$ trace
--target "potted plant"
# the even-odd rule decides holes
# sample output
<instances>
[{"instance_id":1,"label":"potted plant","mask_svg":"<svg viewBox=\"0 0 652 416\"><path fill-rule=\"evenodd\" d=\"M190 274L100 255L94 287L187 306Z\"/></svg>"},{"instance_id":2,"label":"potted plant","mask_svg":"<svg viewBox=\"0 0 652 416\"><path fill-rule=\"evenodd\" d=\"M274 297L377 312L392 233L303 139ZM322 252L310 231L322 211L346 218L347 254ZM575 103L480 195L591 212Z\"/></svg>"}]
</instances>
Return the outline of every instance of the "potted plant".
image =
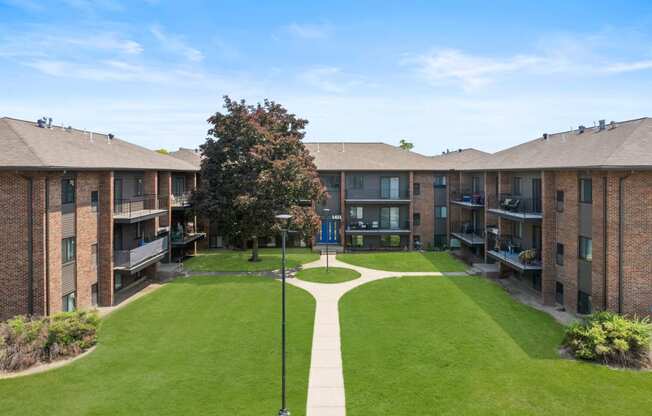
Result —
<instances>
[{"instance_id":1,"label":"potted plant","mask_svg":"<svg viewBox=\"0 0 652 416\"><path fill-rule=\"evenodd\" d=\"M536 256L536 250L534 249L528 249L519 253L519 260L525 264L530 264L535 260Z\"/></svg>"}]
</instances>

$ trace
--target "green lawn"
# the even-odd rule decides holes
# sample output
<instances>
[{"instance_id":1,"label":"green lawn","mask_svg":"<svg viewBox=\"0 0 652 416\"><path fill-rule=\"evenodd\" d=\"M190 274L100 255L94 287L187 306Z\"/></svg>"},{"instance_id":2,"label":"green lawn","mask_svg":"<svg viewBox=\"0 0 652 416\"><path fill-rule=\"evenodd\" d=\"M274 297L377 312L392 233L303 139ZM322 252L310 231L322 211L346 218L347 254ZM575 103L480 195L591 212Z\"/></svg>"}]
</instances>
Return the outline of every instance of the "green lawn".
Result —
<instances>
[{"instance_id":1,"label":"green lawn","mask_svg":"<svg viewBox=\"0 0 652 416\"><path fill-rule=\"evenodd\" d=\"M349 269L343 268L329 267L328 272L324 266L320 268L313 268L300 271L296 274L296 277L302 280L321 283L338 283L356 279L362 276L357 271Z\"/></svg>"},{"instance_id":2,"label":"green lawn","mask_svg":"<svg viewBox=\"0 0 652 416\"><path fill-rule=\"evenodd\" d=\"M17 379L0 380L0 413L4 416L17 415L109 415L113 416L132 415L274 415L280 407L280 283L269 278L208 276L177 280L109 315L101 324L98 347L92 354L57 370ZM288 387L289 407L293 415L305 415L315 302L309 293L288 285Z\"/></svg>"},{"instance_id":3,"label":"green lawn","mask_svg":"<svg viewBox=\"0 0 652 416\"><path fill-rule=\"evenodd\" d=\"M350 253L338 254L337 259L350 264L358 266L381 270L404 272L462 272L467 270L468 266L453 257L447 252L414 252L372 252Z\"/></svg>"},{"instance_id":4,"label":"green lawn","mask_svg":"<svg viewBox=\"0 0 652 416\"><path fill-rule=\"evenodd\" d=\"M183 264L187 270L203 272L210 271L243 272L256 271L268 271L280 269L281 265L281 248L261 248L259 254L261 261L257 262L251 262L247 260L251 257L251 250L240 251L238 250L227 250L223 249L202 251L196 256L188 260ZM291 248L287 250L286 262L287 268L294 268L302 264L317 260L319 259L319 254L313 252L307 248Z\"/></svg>"},{"instance_id":5,"label":"green lawn","mask_svg":"<svg viewBox=\"0 0 652 416\"><path fill-rule=\"evenodd\" d=\"M488 281L475 277L409 278L404 277L373 282L357 288L345 295L340 302L343 359L347 409L348 416L401 414L409 415L651 415L652 411L652 372L614 371L594 364L559 359L557 349L563 337L563 329L551 317L514 301L498 286Z\"/></svg>"}]
</instances>

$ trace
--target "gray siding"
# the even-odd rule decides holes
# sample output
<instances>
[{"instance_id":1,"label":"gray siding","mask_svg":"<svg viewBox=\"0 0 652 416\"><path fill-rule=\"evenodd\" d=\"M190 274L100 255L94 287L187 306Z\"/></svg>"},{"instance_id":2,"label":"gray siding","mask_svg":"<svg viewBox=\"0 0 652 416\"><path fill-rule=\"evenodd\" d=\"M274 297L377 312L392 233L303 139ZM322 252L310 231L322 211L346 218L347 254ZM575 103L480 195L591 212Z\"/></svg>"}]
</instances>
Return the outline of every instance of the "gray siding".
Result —
<instances>
[{"instance_id":1,"label":"gray siding","mask_svg":"<svg viewBox=\"0 0 652 416\"><path fill-rule=\"evenodd\" d=\"M592 287L591 283L592 275L592 262L581 259L578 259L578 288L583 292L590 294L592 293Z\"/></svg>"},{"instance_id":2,"label":"gray siding","mask_svg":"<svg viewBox=\"0 0 652 416\"><path fill-rule=\"evenodd\" d=\"M592 236L592 204L588 203L579 203L579 233L581 236L591 238Z\"/></svg>"}]
</instances>

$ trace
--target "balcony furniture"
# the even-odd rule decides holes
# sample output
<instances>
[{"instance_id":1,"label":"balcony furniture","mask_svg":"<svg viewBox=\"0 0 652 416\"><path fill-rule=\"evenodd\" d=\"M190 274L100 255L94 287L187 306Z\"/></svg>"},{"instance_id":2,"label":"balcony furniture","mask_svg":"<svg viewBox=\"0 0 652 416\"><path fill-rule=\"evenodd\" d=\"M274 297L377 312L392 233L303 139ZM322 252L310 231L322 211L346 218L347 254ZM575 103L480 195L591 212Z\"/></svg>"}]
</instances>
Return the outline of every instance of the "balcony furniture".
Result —
<instances>
[{"instance_id":1,"label":"balcony furniture","mask_svg":"<svg viewBox=\"0 0 652 416\"><path fill-rule=\"evenodd\" d=\"M520 199L510 198L505 198L500 204L501 208L506 211L517 211L520 205Z\"/></svg>"},{"instance_id":2,"label":"balcony furniture","mask_svg":"<svg viewBox=\"0 0 652 416\"><path fill-rule=\"evenodd\" d=\"M371 227L373 229L378 229L379 227L379 222L377 221L373 221Z\"/></svg>"},{"instance_id":3,"label":"balcony furniture","mask_svg":"<svg viewBox=\"0 0 652 416\"><path fill-rule=\"evenodd\" d=\"M481 193L474 193L472 197L472 203L478 205L484 205L484 199Z\"/></svg>"}]
</instances>

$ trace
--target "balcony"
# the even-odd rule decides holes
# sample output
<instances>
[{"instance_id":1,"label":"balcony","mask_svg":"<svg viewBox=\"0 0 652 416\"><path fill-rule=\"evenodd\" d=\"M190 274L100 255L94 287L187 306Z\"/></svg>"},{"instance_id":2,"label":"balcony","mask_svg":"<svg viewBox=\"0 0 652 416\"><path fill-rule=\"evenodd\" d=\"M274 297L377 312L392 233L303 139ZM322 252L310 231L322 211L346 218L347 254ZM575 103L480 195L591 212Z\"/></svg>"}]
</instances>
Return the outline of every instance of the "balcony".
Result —
<instances>
[{"instance_id":1,"label":"balcony","mask_svg":"<svg viewBox=\"0 0 652 416\"><path fill-rule=\"evenodd\" d=\"M182 233L184 234L173 233L171 236L171 243L173 247L182 247L190 243L192 243L198 240L205 238L206 234L204 233Z\"/></svg>"},{"instance_id":2,"label":"balcony","mask_svg":"<svg viewBox=\"0 0 652 416\"><path fill-rule=\"evenodd\" d=\"M532 221L534 222L541 221L542 217L542 206L540 198L523 198L510 194L500 194L499 198L494 198L490 203L491 208L488 208L488 212L496 214L503 218L518 221Z\"/></svg>"},{"instance_id":3,"label":"balcony","mask_svg":"<svg viewBox=\"0 0 652 416\"><path fill-rule=\"evenodd\" d=\"M456 223L451 225L451 235L459 240L463 243L469 246L480 246L485 244L485 230L479 227L474 228L472 224L468 223Z\"/></svg>"},{"instance_id":4,"label":"balcony","mask_svg":"<svg viewBox=\"0 0 652 416\"><path fill-rule=\"evenodd\" d=\"M118 199L114 200L114 221L117 223L134 223L146 220L167 214L168 210L168 196L157 197L153 195L145 195L124 199Z\"/></svg>"},{"instance_id":5,"label":"balcony","mask_svg":"<svg viewBox=\"0 0 652 416\"><path fill-rule=\"evenodd\" d=\"M358 189L360 190L346 190L345 195L345 202L350 203L386 203L390 201L394 203L410 203L410 196L408 191L388 192L382 192L380 189L376 190Z\"/></svg>"},{"instance_id":6,"label":"balcony","mask_svg":"<svg viewBox=\"0 0 652 416\"><path fill-rule=\"evenodd\" d=\"M520 239L510 236L503 236L498 238L491 237L487 247L491 248L486 253L491 257L516 270L521 272L528 271L538 271L542 270L541 253L539 249L526 248L522 248ZM523 254L524 251L533 254L532 258L528 259Z\"/></svg>"},{"instance_id":7,"label":"balcony","mask_svg":"<svg viewBox=\"0 0 652 416\"><path fill-rule=\"evenodd\" d=\"M114 269L134 272L141 270L146 267L159 261L164 257L168 250L168 237L164 236L143 244L135 248L128 250L114 250Z\"/></svg>"},{"instance_id":8,"label":"balcony","mask_svg":"<svg viewBox=\"0 0 652 416\"><path fill-rule=\"evenodd\" d=\"M484 207L485 203L485 197L484 192L473 192L470 190L464 190L460 191L451 191L451 203L467 208L472 209L480 209Z\"/></svg>"},{"instance_id":9,"label":"balcony","mask_svg":"<svg viewBox=\"0 0 652 416\"><path fill-rule=\"evenodd\" d=\"M350 234L366 235L379 234L403 234L410 233L410 226L409 221L400 221L395 224L383 224L379 221L373 220L365 220L353 221L346 225L345 233Z\"/></svg>"},{"instance_id":10,"label":"balcony","mask_svg":"<svg viewBox=\"0 0 652 416\"><path fill-rule=\"evenodd\" d=\"M173 209L184 209L192 207L191 195L192 196L191 192L187 192L179 195L171 195L171 205Z\"/></svg>"}]
</instances>

